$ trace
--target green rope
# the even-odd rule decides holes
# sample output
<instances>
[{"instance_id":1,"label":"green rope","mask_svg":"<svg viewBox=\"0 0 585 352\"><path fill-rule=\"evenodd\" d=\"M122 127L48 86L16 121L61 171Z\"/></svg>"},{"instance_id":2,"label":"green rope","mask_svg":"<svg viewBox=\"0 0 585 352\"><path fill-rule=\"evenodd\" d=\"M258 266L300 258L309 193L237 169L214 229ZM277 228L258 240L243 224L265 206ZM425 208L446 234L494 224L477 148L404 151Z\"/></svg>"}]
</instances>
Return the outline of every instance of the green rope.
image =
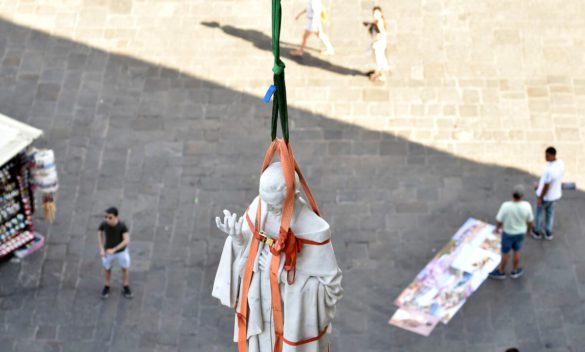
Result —
<instances>
[{"instance_id":1,"label":"green rope","mask_svg":"<svg viewBox=\"0 0 585 352\"><path fill-rule=\"evenodd\" d=\"M289 138L287 102L286 99L286 92L284 70L285 66L280 57L280 39L281 19L282 13L280 0L272 0L272 47L274 58L274 64L273 68L274 78L274 84L276 89L273 101L271 132L272 140L276 139L278 115L280 114L281 126L284 139L288 145Z\"/></svg>"}]
</instances>

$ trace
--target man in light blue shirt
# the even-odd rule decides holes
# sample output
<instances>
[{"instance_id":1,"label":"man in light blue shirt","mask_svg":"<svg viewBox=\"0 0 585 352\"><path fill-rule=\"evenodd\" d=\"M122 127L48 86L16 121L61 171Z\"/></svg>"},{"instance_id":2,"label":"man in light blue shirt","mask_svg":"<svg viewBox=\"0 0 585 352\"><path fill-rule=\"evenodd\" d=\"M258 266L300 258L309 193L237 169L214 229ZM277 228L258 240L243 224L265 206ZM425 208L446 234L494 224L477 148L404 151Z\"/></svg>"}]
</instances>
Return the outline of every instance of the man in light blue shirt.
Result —
<instances>
[{"instance_id":1,"label":"man in light blue shirt","mask_svg":"<svg viewBox=\"0 0 585 352\"><path fill-rule=\"evenodd\" d=\"M513 270L510 276L515 279L523 275L524 271L519 265L520 257L520 252L525 235L532 230L534 217L530 203L523 200L524 194L524 187L521 185L516 185L513 191L513 199L502 204L496 217L497 223L495 231L497 233L503 230L502 235L501 247L502 257L499 268L496 269L488 276L493 279L506 279L506 267L508 260L510 251L513 250L514 254L513 261Z\"/></svg>"}]
</instances>

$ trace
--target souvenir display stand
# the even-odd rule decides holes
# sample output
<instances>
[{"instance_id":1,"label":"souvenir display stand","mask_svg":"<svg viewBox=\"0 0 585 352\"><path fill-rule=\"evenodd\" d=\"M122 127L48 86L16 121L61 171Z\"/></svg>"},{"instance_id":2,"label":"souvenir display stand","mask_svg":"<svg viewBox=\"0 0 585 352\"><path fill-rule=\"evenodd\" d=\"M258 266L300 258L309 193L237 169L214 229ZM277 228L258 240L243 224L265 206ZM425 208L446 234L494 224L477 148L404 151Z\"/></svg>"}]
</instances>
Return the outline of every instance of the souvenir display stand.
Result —
<instances>
[{"instance_id":1,"label":"souvenir display stand","mask_svg":"<svg viewBox=\"0 0 585 352\"><path fill-rule=\"evenodd\" d=\"M20 257L25 255L41 247L44 241L42 237L35 232L32 216L35 210L34 195L34 185L32 168L34 164L31 156L27 151L35 139L42 135L42 131L12 119L0 114L0 259L5 258L20 249Z\"/></svg>"}]
</instances>

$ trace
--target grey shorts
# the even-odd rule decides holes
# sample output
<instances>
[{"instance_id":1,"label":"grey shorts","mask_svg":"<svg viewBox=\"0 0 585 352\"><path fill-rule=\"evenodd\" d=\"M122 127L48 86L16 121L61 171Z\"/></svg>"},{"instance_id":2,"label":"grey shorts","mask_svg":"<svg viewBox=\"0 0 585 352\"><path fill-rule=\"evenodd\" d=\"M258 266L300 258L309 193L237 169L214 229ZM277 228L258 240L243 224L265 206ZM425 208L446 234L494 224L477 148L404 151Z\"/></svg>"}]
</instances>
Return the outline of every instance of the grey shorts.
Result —
<instances>
[{"instance_id":1,"label":"grey shorts","mask_svg":"<svg viewBox=\"0 0 585 352\"><path fill-rule=\"evenodd\" d=\"M111 270L114 261L116 261L121 268L126 269L130 268L131 261L128 249L125 249L124 251L110 255L107 255L101 258L103 267L107 270Z\"/></svg>"}]
</instances>

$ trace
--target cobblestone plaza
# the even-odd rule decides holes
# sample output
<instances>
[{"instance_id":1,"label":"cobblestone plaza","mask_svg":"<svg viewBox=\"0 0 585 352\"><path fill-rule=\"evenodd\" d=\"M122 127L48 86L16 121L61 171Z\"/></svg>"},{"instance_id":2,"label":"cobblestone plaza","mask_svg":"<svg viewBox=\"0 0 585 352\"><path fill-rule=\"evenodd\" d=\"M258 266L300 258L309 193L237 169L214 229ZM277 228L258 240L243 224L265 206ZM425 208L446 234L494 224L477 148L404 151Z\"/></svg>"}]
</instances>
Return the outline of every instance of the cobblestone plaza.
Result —
<instances>
[{"instance_id":1,"label":"cobblestone plaza","mask_svg":"<svg viewBox=\"0 0 585 352\"><path fill-rule=\"evenodd\" d=\"M513 346L523 351L585 352L585 196L582 191L585 178L585 4L582 0L380 1L390 25L389 57L393 70L385 84L372 83L362 74L372 66L368 35L361 22L370 18L373 1L325 1L329 13L326 27L337 55L323 56L314 40L302 60L288 54L300 42L304 22L293 17L306 6L303 0L283 1L282 53L286 68L292 147L326 219L332 225L335 253L342 269L345 293L333 326L332 351L450 351L502 351ZM244 0L0 0L0 113L42 129L45 134L37 144L55 150L60 178L57 221L48 227L37 214L38 231L48 238L44 250L20 261L0 263L0 352L44 352L233 351L233 313L211 297L211 288L224 239L212 219L225 208L241 213L257 193L258 173L269 138L271 108L260 100L271 82L270 1ZM469 216L493 223L499 204L509 198L512 185L523 183L529 188L544 169L544 148L554 144L566 165L565 181L577 182L579 190L566 192L557 209L555 241L547 242L527 239L523 258L526 274L521 280L484 283L449 324L440 326L427 338L387 325L397 296ZM98 297L103 283L95 233L105 208L116 204L131 231L133 301L114 294L105 302ZM115 273L114 292L120 287L119 273Z\"/></svg>"}]
</instances>

